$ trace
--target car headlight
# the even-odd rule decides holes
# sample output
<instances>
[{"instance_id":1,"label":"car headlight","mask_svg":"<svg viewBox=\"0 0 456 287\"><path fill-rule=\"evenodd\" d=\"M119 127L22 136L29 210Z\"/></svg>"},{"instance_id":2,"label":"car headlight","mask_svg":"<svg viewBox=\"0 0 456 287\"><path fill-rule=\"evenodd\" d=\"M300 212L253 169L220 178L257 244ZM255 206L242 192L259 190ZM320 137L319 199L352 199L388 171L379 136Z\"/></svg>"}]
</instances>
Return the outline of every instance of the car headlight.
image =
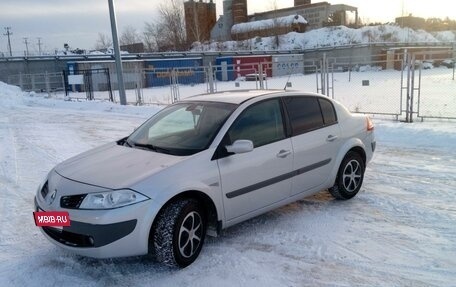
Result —
<instances>
[{"instance_id":1,"label":"car headlight","mask_svg":"<svg viewBox=\"0 0 456 287\"><path fill-rule=\"evenodd\" d=\"M109 209L116 208L133 204L141 202L149 199L149 198L137 192L130 190L115 190L113 191L104 192L98 193L93 193L87 194L79 205L79 209Z\"/></svg>"}]
</instances>

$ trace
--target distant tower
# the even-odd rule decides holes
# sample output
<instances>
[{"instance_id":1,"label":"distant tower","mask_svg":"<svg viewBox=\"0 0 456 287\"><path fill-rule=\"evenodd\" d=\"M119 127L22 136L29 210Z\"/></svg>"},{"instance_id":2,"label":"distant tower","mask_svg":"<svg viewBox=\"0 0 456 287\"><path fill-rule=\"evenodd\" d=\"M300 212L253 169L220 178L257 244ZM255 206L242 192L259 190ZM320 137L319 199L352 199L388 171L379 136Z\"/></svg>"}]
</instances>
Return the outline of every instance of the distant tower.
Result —
<instances>
[{"instance_id":1,"label":"distant tower","mask_svg":"<svg viewBox=\"0 0 456 287\"><path fill-rule=\"evenodd\" d=\"M311 4L311 0L294 0L294 5L295 7L298 6Z\"/></svg>"},{"instance_id":2,"label":"distant tower","mask_svg":"<svg viewBox=\"0 0 456 287\"><path fill-rule=\"evenodd\" d=\"M232 0L232 12L233 22L234 26L236 24L248 22L247 4L247 0Z\"/></svg>"},{"instance_id":3,"label":"distant tower","mask_svg":"<svg viewBox=\"0 0 456 287\"><path fill-rule=\"evenodd\" d=\"M190 44L196 41L204 42L210 40L210 33L212 29L216 22L216 6L213 0L209 0L209 2L205 2L202 0L196 1L190 0L184 3L184 8L186 29L187 41Z\"/></svg>"}]
</instances>

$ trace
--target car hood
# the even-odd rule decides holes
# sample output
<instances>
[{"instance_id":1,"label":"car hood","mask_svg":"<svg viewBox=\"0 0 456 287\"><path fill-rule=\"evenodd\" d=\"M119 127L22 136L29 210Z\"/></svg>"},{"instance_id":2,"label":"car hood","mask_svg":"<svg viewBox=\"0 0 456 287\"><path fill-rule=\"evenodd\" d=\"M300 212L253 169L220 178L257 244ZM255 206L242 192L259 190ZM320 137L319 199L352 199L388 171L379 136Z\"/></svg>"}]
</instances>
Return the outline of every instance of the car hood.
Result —
<instances>
[{"instance_id":1,"label":"car hood","mask_svg":"<svg viewBox=\"0 0 456 287\"><path fill-rule=\"evenodd\" d=\"M176 156L158 153L151 151L120 146L115 143L111 143L88 151L69 159L56 166L55 171L63 177L76 181L105 188L114 189L128 188L144 179L185 159L185 157Z\"/></svg>"}]
</instances>

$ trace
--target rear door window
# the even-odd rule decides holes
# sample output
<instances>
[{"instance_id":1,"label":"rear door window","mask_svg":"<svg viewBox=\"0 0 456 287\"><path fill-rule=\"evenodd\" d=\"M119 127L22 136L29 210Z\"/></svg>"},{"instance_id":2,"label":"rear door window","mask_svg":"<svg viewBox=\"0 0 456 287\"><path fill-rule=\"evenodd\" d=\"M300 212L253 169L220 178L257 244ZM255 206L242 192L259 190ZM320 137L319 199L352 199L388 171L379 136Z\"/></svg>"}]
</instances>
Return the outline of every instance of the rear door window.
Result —
<instances>
[{"instance_id":1,"label":"rear door window","mask_svg":"<svg viewBox=\"0 0 456 287\"><path fill-rule=\"evenodd\" d=\"M284 101L289 117L291 123L292 131L293 136L299 135L307 132L321 128L325 125L319 103L318 98L314 97L285 97Z\"/></svg>"}]
</instances>

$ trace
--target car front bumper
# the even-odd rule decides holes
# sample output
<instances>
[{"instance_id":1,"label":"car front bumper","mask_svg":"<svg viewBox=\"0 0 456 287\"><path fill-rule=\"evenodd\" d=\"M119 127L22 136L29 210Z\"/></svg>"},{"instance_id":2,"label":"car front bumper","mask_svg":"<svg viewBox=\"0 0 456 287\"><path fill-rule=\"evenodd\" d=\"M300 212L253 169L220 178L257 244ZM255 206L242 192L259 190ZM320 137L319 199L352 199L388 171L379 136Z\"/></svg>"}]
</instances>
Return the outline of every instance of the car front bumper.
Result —
<instances>
[{"instance_id":1,"label":"car front bumper","mask_svg":"<svg viewBox=\"0 0 456 287\"><path fill-rule=\"evenodd\" d=\"M106 210L63 210L69 212L71 226L61 228L45 227L39 227L46 238L54 244L76 254L89 257L98 258L108 258L134 256L147 254L149 245L149 235L152 224L158 209L153 208L153 202L150 200L136 204L116 209ZM35 211L47 211L40 207L40 204L35 197Z\"/></svg>"}]
</instances>

